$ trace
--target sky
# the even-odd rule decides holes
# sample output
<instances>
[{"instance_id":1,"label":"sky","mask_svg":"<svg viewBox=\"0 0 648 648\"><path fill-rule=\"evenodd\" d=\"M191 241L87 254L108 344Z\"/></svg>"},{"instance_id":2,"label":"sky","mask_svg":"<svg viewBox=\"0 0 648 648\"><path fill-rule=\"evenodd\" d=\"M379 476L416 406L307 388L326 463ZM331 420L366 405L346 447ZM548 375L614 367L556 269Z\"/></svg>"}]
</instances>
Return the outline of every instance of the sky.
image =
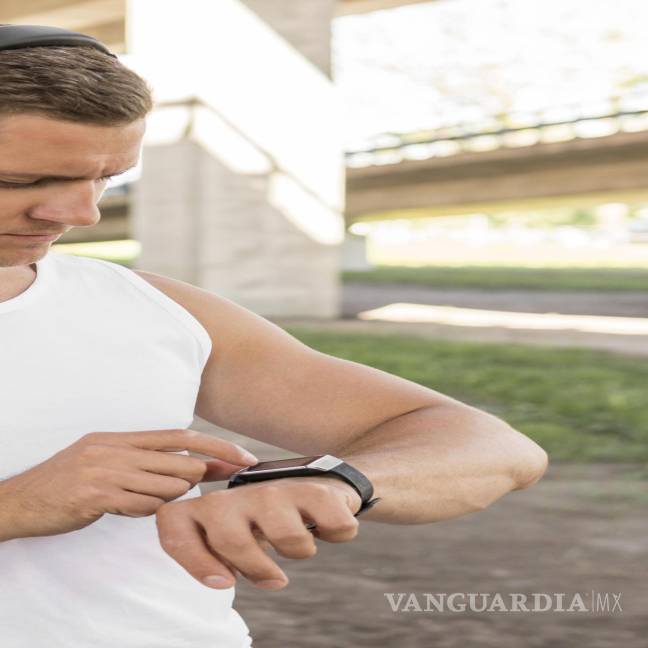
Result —
<instances>
[{"instance_id":1,"label":"sky","mask_svg":"<svg viewBox=\"0 0 648 648\"><path fill-rule=\"evenodd\" d=\"M336 18L333 25L333 75L345 109L345 141L348 148L360 147L374 134L390 132L409 132L457 123L475 123L499 112L514 113L550 107L547 117L557 120L585 114L604 114L614 108L607 100L617 94L627 97L619 106L626 111L648 106L648 0L440 0L395 9Z\"/></svg>"}]
</instances>

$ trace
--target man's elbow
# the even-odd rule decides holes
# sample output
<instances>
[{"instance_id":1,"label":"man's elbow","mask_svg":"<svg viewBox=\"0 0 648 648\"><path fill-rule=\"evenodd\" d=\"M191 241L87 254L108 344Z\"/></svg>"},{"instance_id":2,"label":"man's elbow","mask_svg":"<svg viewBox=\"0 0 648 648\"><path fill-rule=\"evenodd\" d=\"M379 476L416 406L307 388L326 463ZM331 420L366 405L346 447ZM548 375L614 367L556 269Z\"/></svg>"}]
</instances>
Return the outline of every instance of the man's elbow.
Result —
<instances>
[{"instance_id":1,"label":"man's elbow","mask_svg":"<svg viewBox=\"0 0 648 648\"><path fill-rule=\"evenodd\" d=\"M515 429L504 420L492 414L469 406L469 411L477 414L481 422L481 428L488 431L490 440L496 439L499 441L493 446L498 448L497 452L499 459L497 463L499 474L507 476L511 490L519 490L527 488L538 482L544 475L548 467L549 460L547 452L539 445L527 436Z\"/></svg>"},{"instance_id":2,"label":"man's elbow","mask_svg":"<svg viewBox=\"0 0 648 648\"><path fill-rule=\"evenodd\" d=\"M514 490L518 490L525 489L537 483L543 476L547 469L549 460L547 452L531 439L520 433L516 432L518 439L517 449L514 453L515 459L515 464L513 472L515 485Z\"/></svg>"}]
</instances>

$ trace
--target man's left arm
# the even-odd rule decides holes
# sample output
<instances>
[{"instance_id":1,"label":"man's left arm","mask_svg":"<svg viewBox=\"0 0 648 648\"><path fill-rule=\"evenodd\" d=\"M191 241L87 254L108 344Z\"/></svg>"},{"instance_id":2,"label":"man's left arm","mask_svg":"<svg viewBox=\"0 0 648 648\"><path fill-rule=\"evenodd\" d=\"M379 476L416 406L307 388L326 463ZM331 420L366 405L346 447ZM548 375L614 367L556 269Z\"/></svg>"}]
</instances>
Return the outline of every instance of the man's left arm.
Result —
<instances>
[{"instance_id":1,"label":"man's left arm","mask_svg":"<svg viewBox=\"0 0 648 648\"><path fill-rule=\"evenodd\" d=\"M508 492L528 487L540 479L547 468L547 455L543 449L496 417L458 402L444 402L407 413L385 422L366 432L337 452L338 456L367 475L374 485L375 495L384 498L375 507L362 514L365 519L398 524L411 524L433 522L481 510Z\"/></svg>"},{"instance_id":2,"label":"man's left arm","mask_svg":"<svg viewBox=\"0 0 648 648\"><path fill-rule=\"evenodd\" d=\"M547 467L547 455L542 448L499 418L416 383L369 366L321 353L307 346L276 325L229 300L208 293L211 310L203 306L199 317L213 339L212 355L204 372L195 413L218 426L303 455L333 454L366 474L381 501L363 515L363 519L404 524L431 522L480 510L511 490L524 488L539 480Z\"/></svg>"},{"instance_id":3,"label":"man's left arm","mask_svg":"<svg viewBox=\"0 0 648 648\"><path fill-rule=\"evenodd\" d=\"M416 383L369 366L321 353L307 346L268 320L229 300L186 283L142 271L138 273L192 313L210 334L213 349L203 373L196 408L198 416L219 426L302 455L333 454L363 472L374 485L374 494L382 501L362 515L366 519L399 524L428 523L480 510L511 490L524 488L539 480L547 466L547 455L537 444L496 417ZM241 509L241 517L251 520L252 508L284 510L319 511L318 527L324 540L343 541L354 537L353 516L360 506L360 498L351 486L333 477L299 477L247 485L202 496L223 510ZM171 513L191 500L163 504L158 514L164 548L175 557L175 539L190 531L186 524L183 532ZM204 481L222 478L224 467L218 462L210 462ZM239 555L245 542L235 538L229 553ZM210 515L203 502L199 502L202 519ZM220 542L227 542L237 534L231 529ZM338 520L327 532L327 520ZM284 527L282 535L292 535Z\"/></svg>"}]
</instances>

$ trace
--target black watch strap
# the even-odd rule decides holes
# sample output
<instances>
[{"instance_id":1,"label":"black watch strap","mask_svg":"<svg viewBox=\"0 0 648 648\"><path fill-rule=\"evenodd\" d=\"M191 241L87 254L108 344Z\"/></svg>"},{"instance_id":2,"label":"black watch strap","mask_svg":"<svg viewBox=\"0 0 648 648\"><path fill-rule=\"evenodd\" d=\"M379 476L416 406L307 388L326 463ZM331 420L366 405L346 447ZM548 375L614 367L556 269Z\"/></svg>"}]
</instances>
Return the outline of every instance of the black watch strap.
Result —
<instances>
[{"instance_id":1,"label":"black watch strap","mask_svg":"<svg viewBox=\"0 0 648 648\"><path fill-rule=\"evenodd\" d=\"M361 508L353 515L356 517L367 510L373 507L377 502L381 500L381 498L380 497L376 497L366 502L363 502Z\"/></svg>"},{"instance_id":2,"label":"black watch strap","mask_svg":"<svg viewBox=\"0 0 648 648\"><path fill-rule=\"evenodd\" d=\"M357 491L361 498L362 504L355 517L375 505L381 498L373 498L373 487L370 481L366 478L364 474L352 466L343 462L328 470L327 474L336 475L350 485Z\"/></svg>"},{"instance_id":3,"label":"black watch strap","mask_svg":"<svg viewBox=\"0 0 648 648\"><path fill-rule=\"evenodd\" d=\"M291 466L289 470L283 469L275 465L271 468L261 469L243 469L230 476L227 488L229 489L249 483L281 478L328 475L342 480L354 488L361 498L361 507L353 516L357 516L375 505L381 498L373 498L373 486L367 477L358 470L341 459L330 455L323 455L318 457L304 457L300 459L309 460L307 464L302 466ZM307 528L313 528L312 524Z\"/></svg>"}]
</instances>

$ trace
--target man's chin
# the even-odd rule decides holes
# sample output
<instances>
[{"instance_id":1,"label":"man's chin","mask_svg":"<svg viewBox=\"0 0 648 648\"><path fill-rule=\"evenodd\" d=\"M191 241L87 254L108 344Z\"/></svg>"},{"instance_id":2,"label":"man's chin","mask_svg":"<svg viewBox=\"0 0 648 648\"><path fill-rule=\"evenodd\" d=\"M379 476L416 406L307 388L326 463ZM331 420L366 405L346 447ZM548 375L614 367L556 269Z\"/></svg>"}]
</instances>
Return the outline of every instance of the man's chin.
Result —
<instances>
[{"instance_id":1,"label":"man's chin","mask_svg":"<svg viewBox=\"0 0 648 648\"><path fill-rule=\"evenodd\" d=\"M47 255L51 247L51 242L45 242L40 245L32 245L19 251L15 250L9 251L0 249L0 268L6 268L31 265L40 261Z\"/></svg>"}]
</instances>

